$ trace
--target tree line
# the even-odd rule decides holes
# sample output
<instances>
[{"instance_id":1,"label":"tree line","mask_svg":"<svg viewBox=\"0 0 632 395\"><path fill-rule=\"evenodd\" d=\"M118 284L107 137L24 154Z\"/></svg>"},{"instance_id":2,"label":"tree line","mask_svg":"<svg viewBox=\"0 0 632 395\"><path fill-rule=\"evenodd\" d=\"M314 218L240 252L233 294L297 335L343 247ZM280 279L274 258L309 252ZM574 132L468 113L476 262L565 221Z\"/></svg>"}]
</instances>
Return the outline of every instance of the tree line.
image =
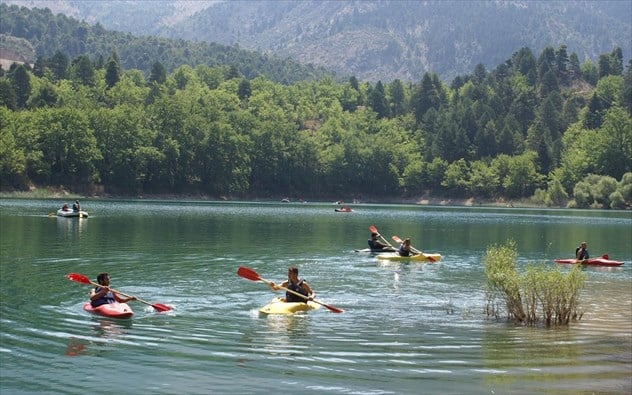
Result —
<instances>
[{"instance_id":1,"label":"tree line","mask_svg":"<svg viewBox=\"0 0 632 395\"><path fill-rule=\"evenodd\" d=\"M13 64L8 71L0 70L0 179L3 189L22 189L32 185L63 185L79 190L96 190L112 194L204 194L237 198L291 196L314 199L345 196L381 198L431 196L519 199L531 197L544 204L624 208L632 203L632 63L624 69L620 48L600 56L598 62L580 62L564 45L546 48L536 57L529 48L522 48L490 72L480 65L470 74L456 77L448 86L433 73L424 73L419 82L359 82L354 76L341 83L330 77L284 85L264 77L246 78L237 66L182 65L169 74L163 64L156 60L147 75L136 68L124 69L116 50L105 59L81 55L72 59L60 51L47 58L41 56L33 66Z\"/></svg>"}]
</instances>

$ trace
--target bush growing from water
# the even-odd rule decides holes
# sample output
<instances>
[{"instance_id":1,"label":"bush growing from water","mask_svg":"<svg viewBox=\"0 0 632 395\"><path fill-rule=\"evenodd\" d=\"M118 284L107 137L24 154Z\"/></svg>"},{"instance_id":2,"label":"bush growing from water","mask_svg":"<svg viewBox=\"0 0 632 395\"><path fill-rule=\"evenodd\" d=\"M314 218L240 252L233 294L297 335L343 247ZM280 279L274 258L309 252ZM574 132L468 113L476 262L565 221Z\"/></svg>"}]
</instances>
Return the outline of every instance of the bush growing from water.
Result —
<instances>
[{"instance_id":1,"label":"bush growing from water","mask_svg":"<svg viewBox=\"0 0 632 395\"><path fill-rule=\"evenodd\" d=\"M483 261L487 280L487 301L486 312L488 316L500 317L503 313L510 319L517 323L533 326L541 323L547 326L558 325L567 325L573 320L581 319L582 314L579 310L579 296L585 280L585 275L581 270L581 265L576 265L567 273L562 273L559 268L544 264L534 264L528 265L524 273L519 273L516 269L516 261L517 253L515 241L509 240L503 245L495 245L488 247Z\"/></svg>"}]
</instances>

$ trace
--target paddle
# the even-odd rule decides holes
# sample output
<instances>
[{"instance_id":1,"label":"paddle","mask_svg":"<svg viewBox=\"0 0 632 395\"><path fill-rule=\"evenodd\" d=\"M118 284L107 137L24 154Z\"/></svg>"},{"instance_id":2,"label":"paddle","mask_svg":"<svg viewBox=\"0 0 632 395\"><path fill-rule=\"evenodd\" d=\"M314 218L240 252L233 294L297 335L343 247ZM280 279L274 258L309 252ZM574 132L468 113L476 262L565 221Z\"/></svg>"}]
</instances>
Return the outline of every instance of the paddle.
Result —
<instances>
[{"instance_id":1,"label":"paddle","mask_svg":"<svg viewBox=\"0 0 632 395\"><path fill-rule=\"evenodd\" d=\"M393 234L392 239L398 243L402 244L403 242L404 241L397 236ZM416 254L423 254L423 252L415 248L411 245L411 250ZM436 262L436 259L433 257L429 255L423 255L431 262Z\"/></svg>"},{"instance_id":2,"label":"paddle","mask_svg":"<svg viewBox=\"0 0 632 395\"><path fill-rule=\"evenodd\" d=\"M83 275L76 273L71 273L66 275L66 278L72 281L78 282L84 284L97 286L101 286L100 284L92 282L89 278ZM152 303L136 298L136 300L140 302L151 306L158 311L163 312L173 310L169 306L159 303L152 304ZM111 289L112 291L129 298L133 296Z\"/></svg>"},{"instance_id":3,"label":"paddle","mask_svg":"<svg viewBox=\"0 0 632 395\"><path fill-rule=\"evenodd\" d=\"M237 273L240 276L247 279L255 282L260 281L270 284L273 282L261 278L257 272L249 268L243 267L239 267ZM328 305L317 300L312 301L325 307L329 310L335 313L343 313L344 310ZM284 287L279 286L279 288L305 299L310 299L304 295Z\"/></svg>"},{"instance_id":4,"label":"paddle","mask_svg":"<svg viewBox=\"0 0 632 395\"><path fill-rule=\"evenodd\" d=\"M394 250L395 250L395 246L394 248L379 232L377 228L373 225L372 225L370 226L369 227L369 231L373 233L375 233L390 247Z\"/></svg>"}]
</instances>

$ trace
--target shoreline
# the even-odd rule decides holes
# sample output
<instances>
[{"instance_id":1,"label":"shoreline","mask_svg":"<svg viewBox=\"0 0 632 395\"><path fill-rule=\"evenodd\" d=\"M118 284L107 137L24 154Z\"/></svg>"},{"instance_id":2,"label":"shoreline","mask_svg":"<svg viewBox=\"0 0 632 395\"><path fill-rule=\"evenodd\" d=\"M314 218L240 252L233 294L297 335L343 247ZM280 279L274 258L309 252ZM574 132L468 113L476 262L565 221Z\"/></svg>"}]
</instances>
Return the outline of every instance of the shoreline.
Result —
<instances>
[{"instance_id":1,"label":"shoreline","mask_svg":"<svg viewBox=\"0 0 632 395\"><path fill-rule=\"evenodd\" d=\"M527 199L506 200L505 198L494 199L480 198L456 198L423 196L416 198L386 197L367 197L360 200L352 198L349 202L340 200L322 198L313 201L283 197L257 197L235 198L224 196L219 197L200 194L163 194L123 195L100 194L84 195L60 188L34 188L28 191L0 191L0 199L8 198L25 199L51 199L60 200L91 199L114 200L118 199L141 200L154 200L173 201L177 200L196 201L210 201L241 202L245 201L260 202L283 202L291 204L312 202L317 203L326 203L330 201L334 204L340 201L340 205L351 206L366 204L402 204L428 206L482 207L505 207L510 208L514 207L527 208L566 208L564 207L548 207L535 204Z\"/></svg>"}]
</instances>

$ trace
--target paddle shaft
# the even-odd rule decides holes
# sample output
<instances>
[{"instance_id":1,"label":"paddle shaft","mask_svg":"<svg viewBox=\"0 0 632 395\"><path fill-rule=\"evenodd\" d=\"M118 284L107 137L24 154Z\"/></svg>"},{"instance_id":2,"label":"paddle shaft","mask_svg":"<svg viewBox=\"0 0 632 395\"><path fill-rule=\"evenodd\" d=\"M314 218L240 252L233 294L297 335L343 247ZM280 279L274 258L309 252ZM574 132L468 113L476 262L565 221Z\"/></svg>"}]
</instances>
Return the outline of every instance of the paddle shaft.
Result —
<instances>
[{"instance_id":1,"label":"paddle shaft","mask_svg":"<svg viewBox=\"0 0 632 395\"><path fill-rule=\"evenodd\" d=\"M110 288L110 292L111 291L124 296L128 298L135 298L135 300L145 304L149 305L153 307L153 304L149 302L145 301L134 296L130 295L124 293ZM103 287L103 285L101 285L92 281L90 281L90 285L91 284L98 287Z\"/></svg>"},{"instance_id":2,"label":"paddle shaft","mask_svg":"<svg viewBox=\"0 0 632 395\"><path fill-rule=\"evenodd\" d=\"M286 291L296 295L307 300L311 299L304 295L284 287L279 286L268 280L261 278L257 272L249 268L245 267L239 267L237 273L240 276L249 280L254 281L261 281L266 283L271 286L274 284L277 288L282 289ZM312 299L312 301L327 308L329 310L336 313L340 313L344 312L344 310L328 305L317 300Z\"/></svg>"},{"instance_id":3,"label":"paddle shaft","mask_svg":"<svg viewBox=\"0 0 632 395\"><path fill-rule=\"evenodd\" d=\"M282 286L278 285L275 284L279 289L285 290L285 291L293 294L307 300L309 299L309 297L300 293L287 288ZM260 277L259 278L260 280L270 285L274 284L274 283L272 281L266 280ZM325 305L315 300L312 300L316 303L323 305Z\"/></svg>"}]
</instances>

